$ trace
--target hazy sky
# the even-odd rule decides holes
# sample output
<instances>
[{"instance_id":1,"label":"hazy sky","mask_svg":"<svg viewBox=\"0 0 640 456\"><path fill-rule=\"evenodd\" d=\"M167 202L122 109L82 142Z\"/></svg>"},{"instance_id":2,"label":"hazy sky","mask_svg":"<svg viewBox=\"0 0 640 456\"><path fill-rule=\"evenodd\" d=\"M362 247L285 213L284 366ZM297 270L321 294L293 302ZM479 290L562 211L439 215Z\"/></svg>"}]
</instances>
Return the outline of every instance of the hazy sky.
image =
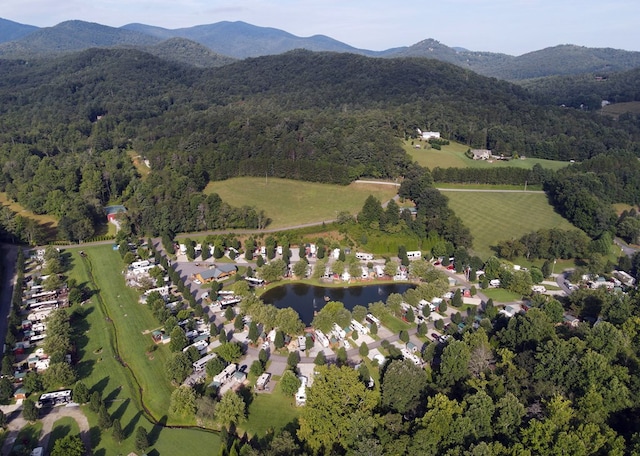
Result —
<instances>
[{"instance_id":1,"label":"hazy sky","mask_svg":"<svg viewBox=\"0 0 640 456\"><path fill-rule=\"evenodd\" d=\"M640 51L640 0L306 0L29 0L0 0L0 17L22 23L43 27L52 26L65 20L76 19L117 27L136 22L168 28L179 28L225 21L244 21L257 26L278 28L302 37L323 34L359 48L380 50L413 44L427 38L433 38L448 46L461 46L471 50L501 52L516 55L559 44L573 44L591 47L609 47Z\"/></svg>"}]
</instances>

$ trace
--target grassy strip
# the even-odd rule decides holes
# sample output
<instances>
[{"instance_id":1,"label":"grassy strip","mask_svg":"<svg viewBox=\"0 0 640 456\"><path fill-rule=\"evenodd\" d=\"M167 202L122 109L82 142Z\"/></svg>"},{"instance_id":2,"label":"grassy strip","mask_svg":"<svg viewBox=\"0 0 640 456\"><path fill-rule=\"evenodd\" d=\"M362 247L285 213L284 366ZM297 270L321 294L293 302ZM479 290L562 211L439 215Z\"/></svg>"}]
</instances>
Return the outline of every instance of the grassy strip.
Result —
<instances>
[{"instance_id":1,"label":"grassy strip","mask_svg":"<svg viewBox=\"0 0 640 456\"><path fill-rule=\"evenodd\" d=\"M394 333L398 333L402 330L406 330L410 329L413 325L403 321L392 315L382 315L381 322L383 325Z\"/></svg>"},{"instance_id":2,"label":"grassy strip","mask_svg":"<svg viewBox=\"0 0 640 456\"><path fill-rule=\"evenodd\" d=\"M518 301L522 299L522 295L500 288L493 289L488 289L482 290L482 293L486 295L488 298L492 299L497 303Z\"/></svg>"},{"instance_id":3,"label":"grassy strip","mask_svg":"<svg viewBox=\"0 0 640 456\"><path fill-rule=\"evenodd\" d=\"M92 445L95 454L127 454L135 450L134 445L135 429L139 426L146 428L155 454L216 454L220 446L219 435L214 432L180 427L168 428L167 408L160 410L159 418L151 417L156 424L150 422L138 403L148 398L157 396L158 390L155 386L164 386L170 391L159 356L163 347L153 353L153 357L146 357L145 348L151 340L139 331L134 331L128 323L134 319L143 325L156 323L149 311L137 303L137 293L127 288L120 273L122 263L117 252L113 252L109 246L84 247L89 262L86 266L76 250L70 250L74 267L70 276L94 289L94 295L83 307L85 327L79 332L77 339L78 354L81 358L78 368L79 376L91 390L101 392L112 418L120 419L126 438L120 445L111 438L110 431L101 433L97 425L98 417L84 406L91 428ZM156 384L142 391L138 391L134 375L148 370L150 365L154 367L151 375L157 375ZM138 344L136 351L144 354L133 361L129 357L132 350L129 338L132 344ZM163 399L168 404L169 392ZM123 368L121 362L126 362L129 367ZM117 341L120 352L114 347ZM132 315L136 310L142 315ZM122 359L117 353L124 353ZM101 296L99 306L97 296Z\"/></svg>"}]
</instances>

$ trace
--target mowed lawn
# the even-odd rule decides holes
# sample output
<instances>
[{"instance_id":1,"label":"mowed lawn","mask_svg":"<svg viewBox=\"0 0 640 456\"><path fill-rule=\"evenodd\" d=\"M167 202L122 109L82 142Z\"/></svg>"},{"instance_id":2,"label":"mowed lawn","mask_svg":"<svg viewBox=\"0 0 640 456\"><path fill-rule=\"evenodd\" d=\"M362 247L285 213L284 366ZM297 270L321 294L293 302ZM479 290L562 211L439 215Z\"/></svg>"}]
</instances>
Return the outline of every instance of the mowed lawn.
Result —
<instances>
[{"instance_id":1,"label":"mowed lawn","mask_svg":"<svg viewBox=\"0 0 640 456\"><path fill-rule=\"evenodd\" d=\"M80 430L78 425L75 419L68 417L64 417L56 420L52 429L51 436L49 442L49 446L48 453L50 453L54 446L56 440L63 438L67 435L79 436Z\"/></svg>"},{"instance_id":2,"label":"mowed lawn","mask_svg":"<svg viewBox=\"0 0 640 456\"><path fill-rule=\"evenodd\" d=\"M126 439L120 444L115 443L109 430L101 434L97 427L97 415L89 411L87 406L82 406L91 426L94 454L127 454L134 450L135 429L139 426L145 427L149 434L154 454L190 454L194 455L217 454L220 444L219 436L214 433L189 429L172 429L154 425L145 418L140 411L137 396L137 386L132 382L131 377L116 359L116 354L111 345L110 327L113 323L118 340L122 360L133 369L142 386L144 402L156 418L171 425L188 423L168 415L169 400L172 388L166 379L164 364L169 355L167 347L160 347L149 357L145 350L151 343L150 336L141 332L158 324L146 307L137 303L137 292L126 287L121 273L123 265L118 252L113 251L110 245L90 247L82 246L92 267L93 278L108 313L108 317L104 313L95 294L82 307L83 318L78 323L80 330L76 338L80 360L77 366L78 376L93 391L101 391L111 416L120 420ZM78 249L69 249L73 268L69 275L82 284L88 284L90 277Z\"/></svg>"},{"instance_id":3,"label":"mowed lawn","mask_svg":"<svg viewBox=\"0 0 640 456\"><path fill-rule=\"evenodd\" d=\"M206 194L217 193L225 202L237 207L247 205L263 210L272 221L269 227L274 228L288 227L307 223L327 221L335 219L338 212L345 211L355 214L360 211L367 197L373 195L384 203L397 195L397 187L390 185L362 184L355 183L345 186L298 181L286 179L242 177L209 183L205 189Z\"/></svg>"},{"instance_id":4,"label":"mowed lawn","mask_svg":"<svg viewBox=\"0 0 640 456\"><path fill-rule=\"evenodd\" d=\"M432 169L436 167L445 168L462 168L471 167L476 168L515 167L529 169L533 168L534 165L539 164L544 168L555 170L568 166L568 162L541 159L532 158L520 159L508 161L495 161L491 162L483 160L474 160L467 158L464 154L470 147L460 143L452 142L447 146L442 146L442 150L430 149L424 149L426 142L414 141L414 144L420 144L421 148L417 149L412 145L410 141L404 143L404 147L407 153L417 162L422 166Z\"/></svg>"},{"instance_id":5,"label":"mowed lawn","mask_svg":"<svg viewBox=\"0 0 640 456\"><path fill-rule=\"evenodd\" d=\"M294 398L285 396L280 389L280 383L278 380L275 387L271 393L262 393L255 395L248 409L247 421L238 426L252 436L262 437L271 432L276 432L296 420L300 413L300 409L295 406ZM271 383L273 389L274 380Z\"/></svg>"},{"instance_id":6,"label":"mowed lawn","mask_svg":"<svg viewBox=\"0 0 640 456\"><path fill-rule=\"evenodd\" d=\"M442 191L444 195L448 197L450 206L470 230L473 236L473 250L484 260L495 253L490 248L503 240L517 239L526 233L544 228L576 229L572 224L555 212L552 206L548 203L546 195L542 193L532 193L516 192L512 193L490 192L470 192Z\"/></svg>"}]
</instances>

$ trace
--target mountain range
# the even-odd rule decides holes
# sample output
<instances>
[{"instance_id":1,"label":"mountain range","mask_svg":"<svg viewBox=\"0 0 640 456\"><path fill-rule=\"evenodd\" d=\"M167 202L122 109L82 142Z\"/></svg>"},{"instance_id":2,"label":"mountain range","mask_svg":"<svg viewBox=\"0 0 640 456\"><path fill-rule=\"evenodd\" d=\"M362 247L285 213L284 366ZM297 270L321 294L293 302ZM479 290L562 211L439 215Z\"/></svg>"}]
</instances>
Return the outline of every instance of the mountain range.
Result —
<instances>
[{"instance_id":1,"label":"mountain range","mask_svg":"<svg viewBox=\"0 0 640 456\"><path fill-rule=\"evenodd\" d=\"M41 28L0 19L0 58L29 58L49 56L92 48L134 47L172 61L203 67L213 67L225 65L237 59L281 54L296 49L360 54L370 57L414 57L431 58L448 62L484 75L512 81L558 75L616 72L640 67L640 52L629 51L607 48L590 48L572 45L560 45L517 56L498 53L472 51L458 47L449 47L433 39L427 39L409 46L377 51L356 48L324 35L299 37L279 29L255 26L244 22L224 22L177 29L169 29L142 24L130 24L117 28L76 20L63 22L53 27Z\"/></svg>"}]
</instances>

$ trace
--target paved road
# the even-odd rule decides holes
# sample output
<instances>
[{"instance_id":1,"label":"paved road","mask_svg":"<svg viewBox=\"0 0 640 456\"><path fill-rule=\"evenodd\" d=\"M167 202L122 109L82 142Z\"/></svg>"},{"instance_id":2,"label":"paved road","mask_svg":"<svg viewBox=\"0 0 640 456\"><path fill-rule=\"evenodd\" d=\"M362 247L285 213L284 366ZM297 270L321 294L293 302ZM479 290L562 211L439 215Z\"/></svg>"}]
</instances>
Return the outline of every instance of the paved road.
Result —
<instances>
[{"instance_id":1,"label":"paved road","mask_svg":"<svg viewBox=\"0 0 640 456\"><path fill-rule=\"evenodd\" d=\"M85 454L92 455L91 447L90 428L87 418L78 406L64 406L54 408L43 414L40 420L43 426L39 446L43 447L46 451L48 447L52 429L55 422L61 418L66 417L70 417L76 421L80 430L80 436L87 450ZM9 434L4 443L2 449L2 455L9 455L11 450L19 432L27 423L22 416L21 411L21 407L16 407L12 413L15 417L8 422L7 430Z\"/></svg>"},{"instance_id":2,"label":"paved road","mask_svg":"<svg viewBox=\"0 0 640 456\"><path fill-rule=\"evenodd\" d=\"M615 238L614 243L620 247L622 251L625 255L630 257L634 255L635 253L640 251L640 249L637 248L629 245L619 238Z\"/></svg>"},{"instance_id":3,"label":"paved road","mask_svg":"<svg viewBox=\"0 0 640 456\"><path fill-rule=\"evenodd\" d=\"M5 244L1 246L3 253L3 272L0 281L0 340L3 341L5 340L8 327L8 317L10 312L13 290L15 285L16 275L15 269L18 251L18 246L9 244ZM2 352L0 352L0 361L2 357Z\"/></svg>"},{"instance_id":4,"label":"paved road","mask_svg":"<svg viewBox=\"0 0 640 456\"><path fill-rule=\"evenodd\" d=\"M546 193L544 191L536 190L526 190L504 189L477 189L455 188L436 188L440 191L447 192L462 192L485 193L523 193L542 194Z\"/></svg>"}]
</instances>

